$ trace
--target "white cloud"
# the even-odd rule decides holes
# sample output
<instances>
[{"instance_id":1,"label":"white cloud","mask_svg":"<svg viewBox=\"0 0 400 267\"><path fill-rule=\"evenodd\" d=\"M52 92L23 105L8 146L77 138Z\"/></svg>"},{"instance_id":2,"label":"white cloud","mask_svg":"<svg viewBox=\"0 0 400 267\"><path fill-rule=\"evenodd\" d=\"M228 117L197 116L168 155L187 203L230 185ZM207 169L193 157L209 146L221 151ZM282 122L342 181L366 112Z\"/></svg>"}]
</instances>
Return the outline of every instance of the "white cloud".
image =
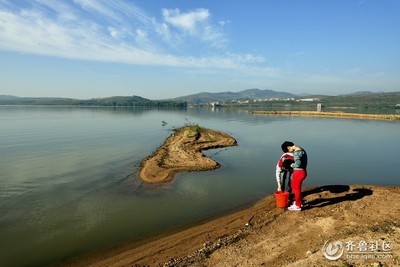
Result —
<instances>
[{"instance_id":1,"label":"white cloud","mask_svg":"<svg viewBox=\"0 0 400 267\"><path fill-rule=\"evenodd\" d=\"M108 27L108 30L110 34L113 38L119 38L121 36L119 31L117 31L119 30L113 27Z\"/></svg>"},{"instance_id":2,"label":"white cloud","mask_svg":"<svg viewBox=\"0 0 400 267\"><path fill-rule=\"evenodd\" d=\"M223 27L227 24L227 22L219 21L215 25L211 23L209 10L203 8L199 8L185 13L180 11L179 9L163 9L162 13L165 24L169 25L175 28L180 32L199 39L200 40L213 46L211 47L222 48L226 46L227 41L222 31Z\"/></svg>"},{"instance_id":3,"label":"white cloud","mask_svg":"<svg viewBox=\"0 0 400 267\"><path fill-rule=\"evenodd\" d=\"M199 24L206 23L209 17L209 13L207 9L198 9L191 11L187 13L181 13L179 9L163 9L162 13L165 21L166 22L182 30L187 31L191 34L195 35L199 26Z\"/></svg>"},{"instance_id":4,"label":"white cloud","mask_svg":"<svg viewBox=\"0 0 400 267\"><path fill-rule=\"evenodd\" d=\"M260 60L260 57L249 55L227 55L224 57L203 57L177 56L170 54L153 53L155 51L150 51L124 43L116 43L110 42L109 38L102 35L101 29L96 25L86 25L86 27L74 27L70 28L57 24L34 11L25 11L18 15L5 12L0 12L0 28L2 32L0 36L0 47L1 49L32 53L76 59L93 60L115 62L121 62L131 64L158 65L181 67L193 67L204 68L208 67L226 69L238 68L246 64ZM141 29L137 29L135 33L135 38L137 43L143 43L147 42L147 32ZM120 34L116 28L108 27L108 35L117 38Z\"/></svg>"},{"instance_id":5,"label":"white cloud","mask_svg":"<svg viewBox=\"0 0 400 267\"><path fill-rule=\"evenodd\" d=\"M110 4L114 2L115 1L110 1L108 5L107 2L98 1L94 0L74 0L75 3L79 5L85 10L88 12L92 12L93 14L97 14L102 16L103 17L113 20L115 20L119 19L118 13L114 12L113 6Z\"/></svg>"},{"instance_id":6,"label":"white cloud","mask_svg":"<svg viewBox=\"0 0 400 267\"><path fill-rule=\"evenodd\" d=\"M60 21L68 22L73 21L78 19L78 18L74 11L66 4L62 1L52 0L37 0L37 3L47 8L57 16Z\"/></svg>"},{"instance_id":7,"label":"white cloud","mask_svg":"<svg viewBox=\"0 0 400 267\"><path fill-rule=\"evenodd\" d=\"M177 43L173 35L172 35L168 25L165 23L157 23L155 19L154 18L152 22L154 26L154 31L167 43L172 46L176 46Z\"/></svg>"},{"instance_id":8,"label":"white cloud","mask_svg":"<svg viewBox=\"0 0 400 267\"><path fill-rule=\"evenodd\" d=\"M187 37L204 42L209 48L210 52L216 47L221 48L226 44L225 36L221 30L224 23L211 24L210 13L207 9L198 9L183 13L179 9L163 10L164 21L159 22L141 9L129 2L117 1L74 0L74 2L63 2L52 0L37 0L18 5L0 2L0 49L5 50L76 59L113 62L120 62L130 64L157 65L183 67L227 69L246 69L252 64L256 64L264 61L264 57L248 54L241 55L235 54L224 54L219 50L214 51L217 56L212 56L212 52L207 57L184 55L177 48L183 42L192 43ZM171 47L175 48L175 53L169 52Z\"/></svg>"}]
</instances>

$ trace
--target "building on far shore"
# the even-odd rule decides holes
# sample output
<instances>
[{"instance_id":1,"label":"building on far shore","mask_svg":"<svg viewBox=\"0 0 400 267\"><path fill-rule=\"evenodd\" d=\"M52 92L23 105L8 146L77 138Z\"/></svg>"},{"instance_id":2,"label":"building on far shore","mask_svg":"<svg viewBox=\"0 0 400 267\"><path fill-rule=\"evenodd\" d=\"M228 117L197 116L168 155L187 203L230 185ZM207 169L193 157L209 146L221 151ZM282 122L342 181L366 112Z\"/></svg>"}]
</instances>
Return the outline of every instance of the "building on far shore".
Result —
<instances>
[{"instance_id":1,"label":"building on far shore","mask_svg":"<svg viewBox=\"0 0 400 267\"><path fill-rule=\"evenodd\" d=\"M317 98L301 98L303 99L298 99L295 101L304 102L311 102L318 101L321 99Z\"/></svg>"},{"instance_id":2,"label":"building on far shore","mask_svg":"<svg viewBox=\"0 0 400 267\"><path fill-rule=\"evenodd\" d=\"M317 103L317 112L321 112L323 107L322 103Z\"/></svg>"}]
</instances>

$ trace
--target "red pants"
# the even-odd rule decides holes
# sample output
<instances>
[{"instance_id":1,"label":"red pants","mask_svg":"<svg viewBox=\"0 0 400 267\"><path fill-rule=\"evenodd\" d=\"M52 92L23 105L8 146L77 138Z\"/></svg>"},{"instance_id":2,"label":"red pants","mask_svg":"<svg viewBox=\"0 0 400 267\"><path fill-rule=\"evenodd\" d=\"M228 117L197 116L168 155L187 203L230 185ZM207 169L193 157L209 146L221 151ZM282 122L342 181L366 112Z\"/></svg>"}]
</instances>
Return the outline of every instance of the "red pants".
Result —
<instances>
[{"instance_id":1,"label":"red pants","mask_svg":"<svg viewBox=\"0 0 400 267\"><path fill-rule=\"evenodd\" d=\"M291 187L293 192L295 196L295 202L296 206L301 207L302 203L301 190L302 183L304 179L305 179L307 175L307 171L305 170L294 170L293 173Z\"/></svg>"}]
</instances>

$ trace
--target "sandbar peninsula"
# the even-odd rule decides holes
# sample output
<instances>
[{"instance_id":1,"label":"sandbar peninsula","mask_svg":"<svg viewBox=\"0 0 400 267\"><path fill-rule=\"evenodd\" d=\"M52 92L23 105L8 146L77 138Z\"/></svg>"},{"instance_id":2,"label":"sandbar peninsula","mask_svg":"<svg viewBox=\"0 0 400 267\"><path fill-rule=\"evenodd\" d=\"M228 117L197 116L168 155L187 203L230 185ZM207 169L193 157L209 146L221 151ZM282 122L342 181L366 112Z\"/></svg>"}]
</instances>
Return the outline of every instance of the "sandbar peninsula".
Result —
<instances>
[{"instance_id":1,"label":"sandbar peninsula","mask_svg":"<svg viewBox=\"0 0 400 267\"><path fill-rule=\"evenodd\" d=\"M227 147L237 145L236 139L225 133L218 131L201 127L197 125L189 125L175 130L159 148L150 156L142 162L139 176L144 182L151 183L160 183L172 181L175 173L186 171L199 171L212 170L218 168L219 164L211 158L205 157L201 151L203 150Z\"/></svg>"}]
</instances>

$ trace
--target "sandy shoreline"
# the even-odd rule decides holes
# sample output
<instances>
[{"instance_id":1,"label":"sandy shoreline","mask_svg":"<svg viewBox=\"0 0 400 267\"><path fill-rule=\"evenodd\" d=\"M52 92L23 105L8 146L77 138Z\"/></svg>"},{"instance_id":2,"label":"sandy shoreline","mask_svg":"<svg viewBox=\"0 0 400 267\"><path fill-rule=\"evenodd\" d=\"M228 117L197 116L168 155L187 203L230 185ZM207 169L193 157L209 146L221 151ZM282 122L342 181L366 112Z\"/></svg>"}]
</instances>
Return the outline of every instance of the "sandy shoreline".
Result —
<instances>
[{"instance_id":1,"label":"sandy shoreline","mask_svg":"<svg viewBox=\"0 0 400 267\"><path fill-rule=\"evenodd\" d=\"M305 209L300 212L292 212L276 207L274 196L269 195L250 207L191 227L168 235L155 237L85 256L60 266L400 266L400 187L386 187L362 185L329 185L303 189L304 198L307 202ZM364 241L391 245L387 259L349 259L349 251L345 251L342 257L334 261L328 260L321 251L324 244L329 240L345 243L351 241L357 244ZM382 250L371 251L379 256ZM250 219L250 226L246 226Z\"/></svg>"},{"instance_id":2,"label":"sandy shoreline","mask_svg":"<svg viewBox=\"0 0 400 267\"><path fill-rule=\"evenodd\" d=\"M400 120L400 115L394 114L363 114L357 113L335 112L328 112L306 111L254 111L250 114L261 115L273 115L296 116L308 116L325 117L346 118L365 119L388 120Z\"/></svg>"}]
</instances>

